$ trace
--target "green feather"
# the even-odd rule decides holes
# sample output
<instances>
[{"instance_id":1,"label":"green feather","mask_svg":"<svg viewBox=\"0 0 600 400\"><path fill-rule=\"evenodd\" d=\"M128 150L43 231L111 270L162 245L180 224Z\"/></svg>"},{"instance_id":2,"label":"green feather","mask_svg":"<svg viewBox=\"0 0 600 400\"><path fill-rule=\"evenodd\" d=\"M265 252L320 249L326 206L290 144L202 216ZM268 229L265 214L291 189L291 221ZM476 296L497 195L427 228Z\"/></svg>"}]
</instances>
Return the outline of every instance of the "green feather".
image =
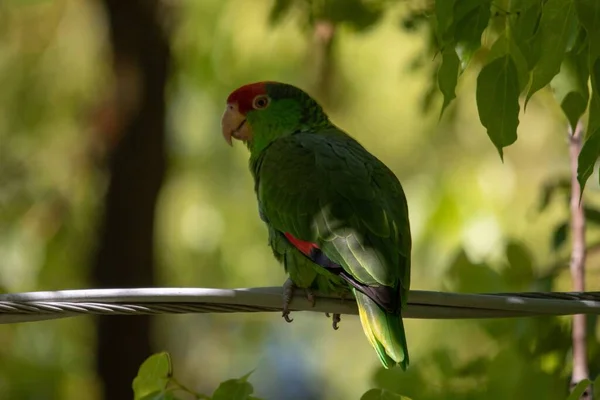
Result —
<instances>
[{"instance_id":1,"label":"green feather","mask_svg":"<svg viewBox=\"0 0 600 400\"><path fill-rule=\"evenodd\" d=\"M355 290L353 290L358 305L361 322L365 334L375 349L380 360L384 367L389 369L398 363L404 371L408 367L409 363L408 349L401 315L388 313L383 310L373 301L367 296Z\"/></svg>"},{"instance_id":2,"label":"green feather","mask_svg":"<svg viewBox=\"0 0 600 400\"><path fill-rule=\"evenodd\" d=\"M403 190L398 180L388 168L355 140L332 124L320 106L304 92L290 85L268 83L267 92L271 100L267 108L248 112L246 119L252 131L252 139L248 144L251 153L250 164L260 208L269 227L270 244L276 257L283 263L293 282L299 287L315 289L325 293L338 294L351 291L348 284L322 267L313 263L296 249L282 235L285 231L302 240L317 243L325 255L340 266L356 280L365 285L390 287L400 300L400 308L406 307L410 283L410 264L411 242L407 203ZM408 366L408 351L400 310L390 314L361 292L355 292L364 331L384 366L388 368L398 364L404 369Z\"/></svg>"}]
</instances>

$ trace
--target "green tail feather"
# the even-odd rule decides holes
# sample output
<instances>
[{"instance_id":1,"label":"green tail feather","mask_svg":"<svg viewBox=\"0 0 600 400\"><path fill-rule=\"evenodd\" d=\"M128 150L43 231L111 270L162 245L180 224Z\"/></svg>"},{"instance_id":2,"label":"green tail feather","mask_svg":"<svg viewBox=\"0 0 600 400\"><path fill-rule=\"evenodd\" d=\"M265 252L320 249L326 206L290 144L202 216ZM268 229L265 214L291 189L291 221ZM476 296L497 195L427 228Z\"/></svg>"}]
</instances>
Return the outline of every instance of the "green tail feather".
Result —
<instances>
[{"instance_id":1,"label":"green tail feather","mask_svg":"<svg viewBox=\"0 0 600 400\"><path fill-rule=\"evenodd\" d=\"M357 290L353 290L358 305L360 318L365 334L376 351L383 366L387 369L392 368L398 363L404 371L409 366L409 359L407 343L402 319L400 315L391 314L386 312L367 296Z\"/></svg>"}]
</instances>

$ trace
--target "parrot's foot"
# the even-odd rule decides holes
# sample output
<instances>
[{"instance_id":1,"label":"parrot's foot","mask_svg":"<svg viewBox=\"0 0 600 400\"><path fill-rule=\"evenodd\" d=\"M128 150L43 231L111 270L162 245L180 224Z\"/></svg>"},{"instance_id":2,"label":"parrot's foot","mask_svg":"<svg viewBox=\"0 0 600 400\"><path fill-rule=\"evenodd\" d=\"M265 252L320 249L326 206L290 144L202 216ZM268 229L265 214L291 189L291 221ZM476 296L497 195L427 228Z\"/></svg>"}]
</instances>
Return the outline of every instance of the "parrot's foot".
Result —
<instances>
[{"instance_id":1,"label":"parrot's foot","mask_svg":"<svg viewBox=\"0 0 600 400\"><path fill-rule=\"evenodd\" d=\"M293 321L293 319L289 317L290 312L289 309L289 304L291 301L294 291L298 288L291 279L287 279L283 286L283 308L282 317L289 323ZM315 298L314 294L311 289L307 288L304 289L306 297L312 307L316 306L315 305Z\"/></svg>"},{"instance_id":2,"label":"parrot's foot","mask_svg":"<svg viewBox=\"0 0 600 400\"><path fill-rule=\"evenodd\" d=\"M334 330L338 330L339 328L338 324L341 322L341 314L332 314L332 326ZM330 313L325 313L325 314L328 318L331 316Z\"/></svg>"}]
</instances>

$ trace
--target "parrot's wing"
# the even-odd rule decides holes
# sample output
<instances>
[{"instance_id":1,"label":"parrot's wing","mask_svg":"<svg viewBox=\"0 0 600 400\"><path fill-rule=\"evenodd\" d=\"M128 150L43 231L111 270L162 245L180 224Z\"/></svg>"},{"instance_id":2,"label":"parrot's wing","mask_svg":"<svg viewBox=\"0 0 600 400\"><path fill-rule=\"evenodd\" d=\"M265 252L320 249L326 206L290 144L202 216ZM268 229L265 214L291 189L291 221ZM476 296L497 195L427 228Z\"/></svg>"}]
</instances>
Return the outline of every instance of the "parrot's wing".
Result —
<instances>
[{"instance_id":1,"label":"parrot's wing","mask_svg":"<svg viewBox=\"0 0 600 400\"><path fill-rule=\"evenodd\" d=\"M261 212L271 226L281 232L318 246L328 259L339 265L358 282L369 286L393 288L395 293L399 292L404 304L410 284L410 261L411 241L406 198L398 180L388 168L353 139L337 129L317 134L301 133L281 138L273 142L258 159L255 168L256 186Z\"/></svg>"}]
</instances>

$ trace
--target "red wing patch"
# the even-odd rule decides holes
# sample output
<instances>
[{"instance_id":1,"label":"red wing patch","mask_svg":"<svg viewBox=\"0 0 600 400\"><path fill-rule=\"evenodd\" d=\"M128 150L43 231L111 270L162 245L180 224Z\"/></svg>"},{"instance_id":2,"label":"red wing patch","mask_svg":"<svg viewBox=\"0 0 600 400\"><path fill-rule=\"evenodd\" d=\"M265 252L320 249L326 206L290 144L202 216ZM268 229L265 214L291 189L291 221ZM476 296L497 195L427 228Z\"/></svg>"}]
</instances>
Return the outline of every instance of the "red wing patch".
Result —
<instances>
[{"instance_id":1,"label":"red wing patch","mask_svg":"<svg viewBox=\"0 0 600 400\"><path fill-rule=\"evenodd\" d=\"M308 256L310 256L312 250L314 249L318 249L319 248L317 244L301 240L296 238L292 235L288 232L284 233L285 237L300 251L304 254Z\"/></svg>"}]
</instances>

